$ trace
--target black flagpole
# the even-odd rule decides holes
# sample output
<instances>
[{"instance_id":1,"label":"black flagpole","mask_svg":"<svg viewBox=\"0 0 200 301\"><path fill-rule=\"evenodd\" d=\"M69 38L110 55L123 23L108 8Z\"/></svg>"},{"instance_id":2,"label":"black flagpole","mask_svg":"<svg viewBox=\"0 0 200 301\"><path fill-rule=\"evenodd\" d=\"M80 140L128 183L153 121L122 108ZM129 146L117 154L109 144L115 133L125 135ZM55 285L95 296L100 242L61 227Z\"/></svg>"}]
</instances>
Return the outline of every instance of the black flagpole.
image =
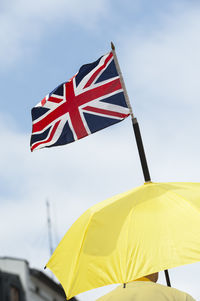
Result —
<instances>
[{"instance_id":1,"label":"black flagpole","mask_svg":"<svg viewBox=\"0 0 200 301\"><path fill-rule=\"evenodd\" d=\"M131 120L132 118L132 123L136 141L137 146L141 164L144 177L145 183L151 182L151 180L147 162L143 144L139 126L137 119L135 118L133 114L132 109L127 92L125 85L120 68L115 51L115 47L113 43L111 41L111 47L118 73L119 73L120 79L124 93L127 104L130 110ZM171 287L171 285L168 270L165 270L165 276L167 284L167 285Z\"/></svg>"},{"instance_id":2,"label":"black flagpole","mask_svg":"<svg viewBox=\"0 0 200 301\"><path fill-rule=\"evenodd\" d=\"M143 145L142 139L138 122L136 118L134 117L133 116L132 121L133 128L135 135L135 137L137 145L139 155L142 168L145 181L146 182L151 182L150 174L149 171L148 167L145 153Z\"/></svg>"}]
</instances>

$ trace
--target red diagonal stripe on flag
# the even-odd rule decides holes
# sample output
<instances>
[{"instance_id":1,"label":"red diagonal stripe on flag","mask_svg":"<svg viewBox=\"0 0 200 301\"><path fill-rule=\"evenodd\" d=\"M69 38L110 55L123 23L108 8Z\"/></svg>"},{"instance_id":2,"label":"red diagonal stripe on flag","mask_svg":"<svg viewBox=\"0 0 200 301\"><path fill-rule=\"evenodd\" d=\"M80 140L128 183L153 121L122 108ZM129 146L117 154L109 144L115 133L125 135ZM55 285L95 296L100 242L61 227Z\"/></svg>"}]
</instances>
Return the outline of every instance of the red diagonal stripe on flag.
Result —
<instances>
[{"instance_id":1,"label":"red diagonal stripe on flag","mask_svg":"<svg viewBox=\"0 0 200 301\"><path fill-rule=\"evenodd\" d=\"M48 101L56 103L59 103L63 101L63 98L59 98L52 96L50 96L48 100Z\"/></svg>"},{"instance_id":2,"label":"red diagonal stripe on flag","mask_svg":"<svg viewBox=\"0 0 200 301\"><path fill-rule=\"evenodd\" d=\"M42 144L47 143L51 141L53 137L60 122L60 120L56 122L54 126L48 139L41 142L36 143L31 147L31 151L32 151L38 146Z\"/></svg>"},{"instance_id":3,"label":"red diagonal stripe on flag","mask_svg":"<svg viewBox=\"0 0 200 301\"><path fill-rule=\"evenodd\" d=\"M76 103L77 101L79 106L80 106L95 99L97 99L105 95L108 97L108 94L115 92L121 89L122 89L120 81L120 79L119 78L102 85L82 93L76 96Z\"/></svg>"}]
</instances>

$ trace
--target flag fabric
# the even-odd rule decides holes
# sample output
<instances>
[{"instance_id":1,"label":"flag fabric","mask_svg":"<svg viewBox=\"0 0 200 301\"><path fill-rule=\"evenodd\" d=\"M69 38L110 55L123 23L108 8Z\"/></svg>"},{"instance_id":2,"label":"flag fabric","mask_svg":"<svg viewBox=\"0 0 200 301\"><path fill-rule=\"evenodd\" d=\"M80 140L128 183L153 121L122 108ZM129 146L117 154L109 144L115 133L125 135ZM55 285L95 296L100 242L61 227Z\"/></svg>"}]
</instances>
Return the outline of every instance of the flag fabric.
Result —
<instances>
[{"instance_id":1,"label":"flag fabric","mask_svg":"<svg viewBox=\"0 0 200 301\"><path fill-rule=\"evenodd\" d=\"M70 143L118 122L131 115L125 99L124 93L113 57L113 53L110 52L92 63L88 64L82 66L77 74L68 81L61 84L49 94L37 105L32 110L32 119L33 123L32 127L31 146L31 151L46 147L62 145Z\"/></svg>"}]
</instances>

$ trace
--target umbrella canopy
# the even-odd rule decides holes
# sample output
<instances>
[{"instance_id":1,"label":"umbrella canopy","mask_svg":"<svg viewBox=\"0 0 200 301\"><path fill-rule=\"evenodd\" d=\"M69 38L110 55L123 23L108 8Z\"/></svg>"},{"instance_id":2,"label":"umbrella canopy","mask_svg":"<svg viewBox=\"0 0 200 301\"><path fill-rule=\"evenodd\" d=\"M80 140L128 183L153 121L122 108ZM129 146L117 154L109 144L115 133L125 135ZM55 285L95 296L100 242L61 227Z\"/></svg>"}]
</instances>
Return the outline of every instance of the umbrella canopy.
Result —
<instances>
[{"instance_id":1,"label":"umbrella canopy","mask_svg":"<svg viewBox=\"0 0 200 301\"><path fill-rule=\"evenodd\" d=\"M86 211L72 226L61 241L46 266L56 275L63 287L68 299L82 292L95 288L116 283L125 283L148 274L183 265L200 261L200 183L145 183L144 185L113 197L97 204Z\"/></svg>"}]
</instances>

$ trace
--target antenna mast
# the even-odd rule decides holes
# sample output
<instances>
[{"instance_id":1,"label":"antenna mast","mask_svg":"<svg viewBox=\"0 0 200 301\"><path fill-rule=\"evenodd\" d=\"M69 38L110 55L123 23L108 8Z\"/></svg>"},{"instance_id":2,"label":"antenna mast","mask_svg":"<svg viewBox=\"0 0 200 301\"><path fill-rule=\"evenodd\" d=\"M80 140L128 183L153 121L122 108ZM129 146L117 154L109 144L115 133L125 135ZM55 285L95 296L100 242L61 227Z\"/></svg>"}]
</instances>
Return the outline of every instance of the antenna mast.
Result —
<instances>
[{"instance_id":1,"label":"antenna mast","mask_svg":"<svg viewBox=\"0 0 200 301\"><path fill-rule=\"evenodd\" d=\"M48 198L46 202L47 212L47 216L48 232L49 243L49 247L50 257L53 253L53 249L52 238L52 228L51 224L50 209L50 205L48 200Z\"/></svg>"}]
</instances>

